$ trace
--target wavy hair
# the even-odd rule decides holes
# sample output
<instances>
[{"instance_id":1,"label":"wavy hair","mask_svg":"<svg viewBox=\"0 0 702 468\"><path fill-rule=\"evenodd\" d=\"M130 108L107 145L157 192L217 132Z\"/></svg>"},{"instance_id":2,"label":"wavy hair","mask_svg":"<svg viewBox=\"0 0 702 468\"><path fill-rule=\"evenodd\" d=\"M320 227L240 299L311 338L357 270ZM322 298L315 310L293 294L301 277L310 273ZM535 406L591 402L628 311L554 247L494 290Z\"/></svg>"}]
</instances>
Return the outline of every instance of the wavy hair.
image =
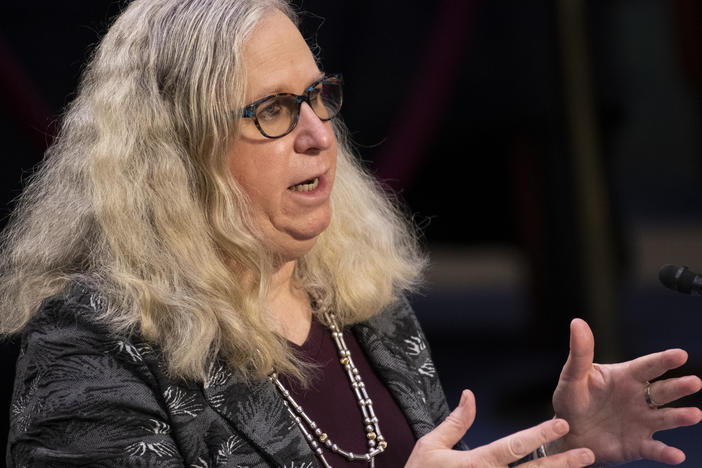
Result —
<instances>
[{"instance_id":1,"label":"wavy hair","mask_svg":"<svg viewBox=\"0 0 702 468\"><path fill-rule=\"evenodd\" d=\"M81 282L98 290L104 305L97 316L118 333L138 333L158 347L172 375L203 381L214 358L219 357L248 378L261 378L273 369L302 378L304 368L281 338L271 330L263 305L274 262L260 240L246 197L226 167L226 150L236 136L238 120L229 111L243 106L246 74L241 61L243 45L261 18L274 8L283 11L297 24L297 15L285 0L134 0L116 20L96 50L83 75L76 99L69 105L56 140L19 199L7 229L2 234L0 269L0 333L18 333L37 311L43 298L60 293L70 283ZM417 283L425 261L403 216L352 154L343 125L337 121L333 124L339 144L336 181L331 197L332 222L310 251L296 262L294 277L323 310L333 310L344 325L368 319ZM244 274L255 281L241 281Z\"/></svg>"}]
</instances>

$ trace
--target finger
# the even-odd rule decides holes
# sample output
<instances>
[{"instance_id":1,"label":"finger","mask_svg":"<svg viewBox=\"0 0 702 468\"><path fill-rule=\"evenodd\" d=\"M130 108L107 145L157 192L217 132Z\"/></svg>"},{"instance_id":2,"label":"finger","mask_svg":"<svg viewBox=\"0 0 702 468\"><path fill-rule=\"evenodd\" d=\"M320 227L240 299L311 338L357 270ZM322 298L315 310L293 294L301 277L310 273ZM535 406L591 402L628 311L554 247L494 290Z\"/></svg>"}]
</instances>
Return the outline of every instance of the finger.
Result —
<instances>
[{"instance_id":1,"label":"finger","mask_svg":"<svg viewBox=\"0 0 702 468\"><path fill-rule=\"evenodd\" d=\"M696 376L686 376L684 377L661 380L651 383L649 387L649 394L653 404L657 406L661 406L697 392L702 388L702 380Z\"/></svg>"},{"instance_id":2,"label":"finger","mask_svg":"<svg viewBox=\"0 0 702 468\"><path fill-rule=\"evenodd\" d=\"M561 374L561 378L567 381L579 380L587 376L592 367L594 356L594 337L589 327L586 322L580 319L575 319L571 322L570 329L570 352Z\"/></svg>"},{"instance_id":3,"label":"finger","mask_svg":"<svg viewBox=\"0 0 702 468\"><path fill-rule=\"evenodd\" d=\"M652 429L652 433L664 430L673 429L679 427L695 425L702 420L702 412L700 409L693 407L687 407L685 408L665 408L655 411L653 423L656 426Z\"/></svg>"},{"instance_id":4,"label":"finger","mask_svg":"<svg viewBox=\"0 0 702 468\"><path fill-rule=\"evenodd\" d=\"M667 371L679 367L687 361L687 353L681 349L671 349L659 353L655 353L640 357L629 362L630 369L634 378L643 382L654 379L665 373Z\"/></svg>"},{"instance_id":5,"label":"finger","mask_svg":"<svg viewBox=\"0 0 702 468\"><path fill-rule=\"evenodd\" d=\"M682 463L686 458L684 453L679 449L667 445L660 441L651 439L643 444L641 451L641 456L642 458L670 465L674 465Z\"/></svg>"},{"instance_id":6,"label":"finger","mask_svg":"<svg viewBox=\"0 0 702 468\"><path fill-rule=\"evenodd\" d=\"M520 468L542 468L546 467L561 468L578 468L592 465L595 461L594 453L590 449L584 448L571 450L527 463L519 465Z\"/></svg>"},{"instance_id":7,"label":"finger","mask_svg":"<svg viewBox=\"0 0 702 468\"><path fill-rule=\"evenodd\" d=\"M562 419L554 419L503 438L475 450L482 452L498 466L502 466L514 462L535 451L538 447L565 435L569 429L568 423Z\"/></svg>"},{"instance_id":8,"label":"finger","mask_svg":"<svg viewBox=\"0 0 702 468\"><path fill-rule=\"evenodd\" d=\"M474 394L469 390L464 390L461 397L459 404L449 415L445 420L429 433L423 437L423 443L430 445L438 445L439 447L451 449L463 437L474 421L476 411Z\"/></svg>"}]
</instances>

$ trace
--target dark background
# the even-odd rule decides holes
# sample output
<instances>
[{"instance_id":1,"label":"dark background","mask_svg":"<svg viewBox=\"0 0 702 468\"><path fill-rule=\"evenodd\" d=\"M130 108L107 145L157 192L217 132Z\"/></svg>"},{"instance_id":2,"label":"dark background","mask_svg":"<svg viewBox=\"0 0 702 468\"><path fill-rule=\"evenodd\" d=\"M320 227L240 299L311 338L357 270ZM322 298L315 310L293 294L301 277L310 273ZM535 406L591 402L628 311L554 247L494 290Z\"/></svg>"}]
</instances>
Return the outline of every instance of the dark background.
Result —
<instances>
[{"instance_id":1,"label":"dark background","mask_svg":"<svg viewBox=\"0 0 702 468\"><path fill-rule=\"evenodd\" d=\"M587 319L595 331L597 360L611 362L671 347L684 347L691 355L685 371L702 375L702 299L670 293L657 284L657 270L664 263L680 263L702 272L702 184L702 3L691 0L543 0L521 1L458 0L422 1L368 0L340 1L306 0L302 3L304 35L317 42L326 70L345 74L344 117L362 160L398 196L423 234L422 241L432 258L426 289L412 300L429 336L450 404L455 406L462 387L476 392L479 416L465 440L474 447L551 417L550 396L567 353L569 320L577 316ZM89 54L125 2L102 0L49 2L5 0L0 8L0 130L3 152L1 176L3 225L25 178L52 140L60 114L73 97L80 72ZM702 465L701 428L676 430L659 436L689 453L685 467ZM8 402L16 348L12 342L2 345L3 398ZM684 402L700 406L699 396ZM655 464L639 462L629 466L646 467Z\"/></svg>"}]
</instances>

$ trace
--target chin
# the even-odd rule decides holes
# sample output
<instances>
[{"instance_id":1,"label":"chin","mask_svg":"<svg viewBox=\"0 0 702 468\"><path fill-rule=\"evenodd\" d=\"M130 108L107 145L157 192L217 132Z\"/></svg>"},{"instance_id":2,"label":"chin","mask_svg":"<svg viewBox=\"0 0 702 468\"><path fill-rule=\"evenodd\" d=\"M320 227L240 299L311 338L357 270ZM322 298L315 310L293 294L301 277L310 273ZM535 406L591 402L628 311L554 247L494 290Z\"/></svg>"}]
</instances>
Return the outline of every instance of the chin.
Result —
<instances>
[{"instance_id":1,"label":"chin","mask_svg":"<svg viewBox=\"0 0 702 468\"><path fill-rule=\"evenodd\" d=\"M315 245L319 236L326 230L331 221L331 210L324 210L327 212L319 212L312 216L307 216L301 223L299 218L295 222L282 224L277 226L273 225L273 229L268 231L266 238L270 251L284 260L289 261L297 259L308 253Z\"/></svg>"},{"instance_id":2,"label":"chin","mask_svg":"<svg viewBox=\"0 0 702 468\"><path fill-rule=\"evenodd\" d=\"M276 244L275 249L279 254L283 258L287 261L295 260L304 256L314 247L320 234L322 234L328 225L326 222L323 227L313 230L300 231L292 233L279 240Z\"/></svg>"}]
</instances>

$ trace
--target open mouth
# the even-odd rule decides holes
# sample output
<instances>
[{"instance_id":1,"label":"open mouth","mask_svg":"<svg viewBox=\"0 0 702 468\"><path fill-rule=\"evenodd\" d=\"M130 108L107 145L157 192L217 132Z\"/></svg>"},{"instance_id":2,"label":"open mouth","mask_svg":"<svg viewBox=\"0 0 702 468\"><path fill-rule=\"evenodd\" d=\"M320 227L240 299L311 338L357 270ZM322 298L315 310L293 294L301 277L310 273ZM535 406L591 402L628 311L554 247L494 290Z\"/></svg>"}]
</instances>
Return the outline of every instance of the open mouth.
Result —
<instances>
[{"instance_id":1,"label":"open mouth","mask_svg":"<svg viewBox=\"0 0 702 468\"><path fill-rule=\"evenodd\" d=\"M316 178L309 179L298 184L288 187L288 189L293 191L300 192L306 192L314 190L319 186L319 177L314 177Z\"/></svg>"}]
</instances>

